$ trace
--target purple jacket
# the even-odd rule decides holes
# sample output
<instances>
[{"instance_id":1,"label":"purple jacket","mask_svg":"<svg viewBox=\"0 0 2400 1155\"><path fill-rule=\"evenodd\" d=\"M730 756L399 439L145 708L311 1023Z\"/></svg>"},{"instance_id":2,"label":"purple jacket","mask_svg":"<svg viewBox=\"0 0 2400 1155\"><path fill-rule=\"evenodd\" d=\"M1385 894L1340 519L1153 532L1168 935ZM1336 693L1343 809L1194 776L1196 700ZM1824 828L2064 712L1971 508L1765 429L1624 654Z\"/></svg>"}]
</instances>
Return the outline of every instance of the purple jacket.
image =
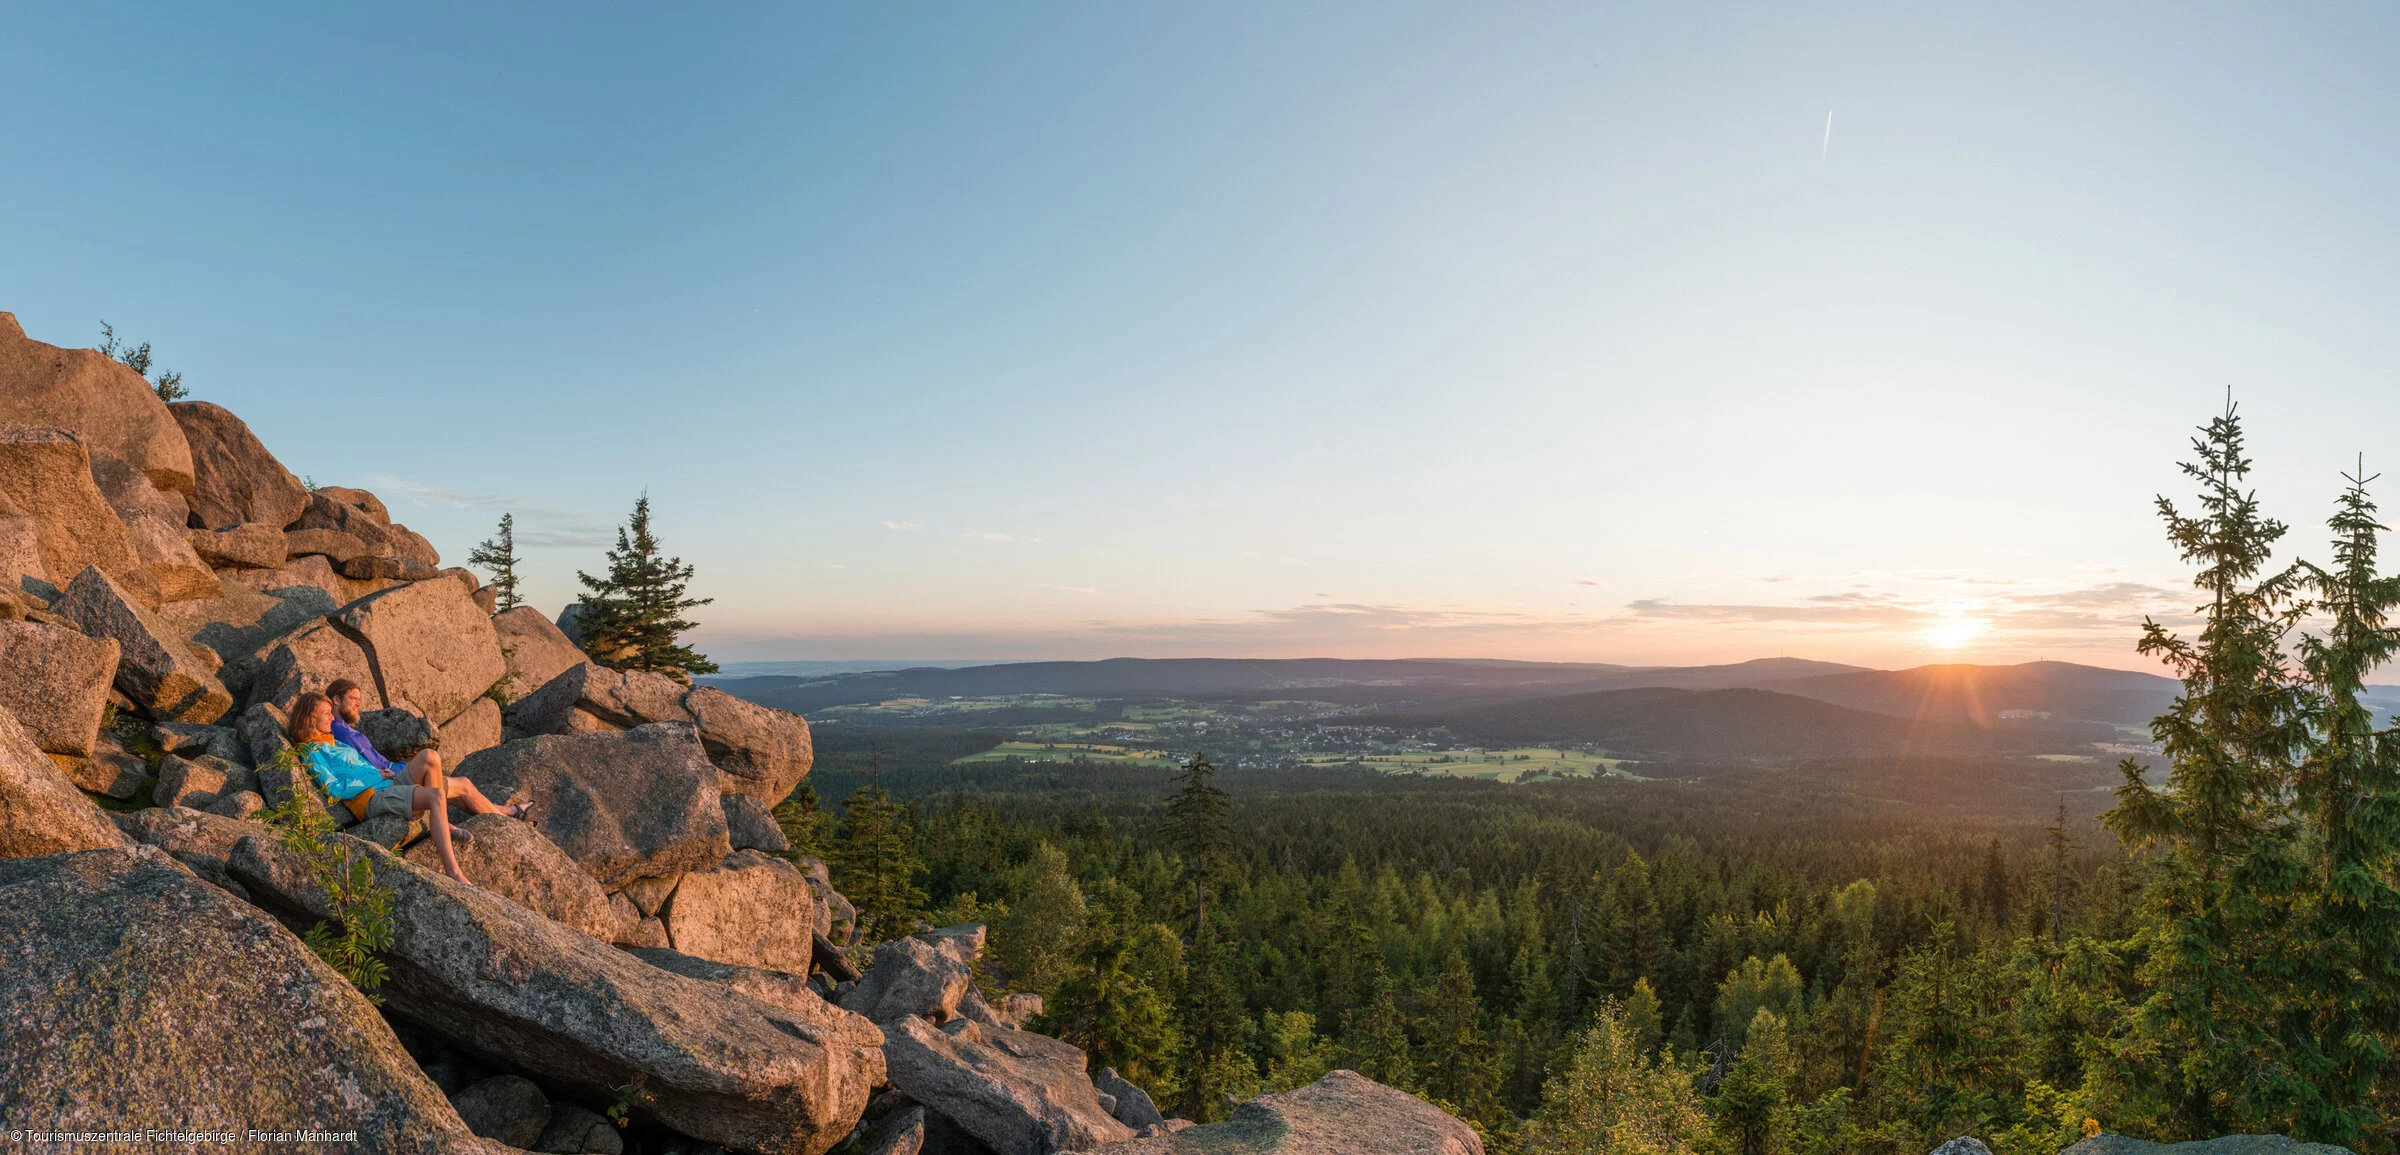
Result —
<instances>
[{"instance_id":1,"label":"purple jacket","mask_svg":"<svg viewBox=\"0 0 2400 1155\"><path fill-rule=\"evenodd\" d=\"M331 733L336 741L353 749L368 763L385 773L388 778L395 769L394 764L375 750L370 740L364 735L350 726L337 715L332 722Z\"/></svg>"}]
</instances>

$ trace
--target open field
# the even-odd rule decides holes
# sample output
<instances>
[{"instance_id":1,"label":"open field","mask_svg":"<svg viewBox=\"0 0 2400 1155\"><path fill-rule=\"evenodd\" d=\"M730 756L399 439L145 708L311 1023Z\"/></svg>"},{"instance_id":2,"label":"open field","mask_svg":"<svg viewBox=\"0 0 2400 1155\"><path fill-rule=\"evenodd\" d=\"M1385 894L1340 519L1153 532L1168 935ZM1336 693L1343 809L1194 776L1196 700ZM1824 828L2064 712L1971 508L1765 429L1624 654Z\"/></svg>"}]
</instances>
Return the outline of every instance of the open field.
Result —
<instances>
[{"instance_id":1,"label":"open field","mask_svg":"<svg viewBox=\"0 0 2400 1155\"><path fill-rule=\"evenodd\" d=\"M1524 747L1501 750L1456 750L1373 755L1309 755L1300 759L1306 765L1332 765L1357 763L1389 773L1410 773L1436 776L1517 782L1534 773L1579 777L1607 774L1630 778L1636 776L1623 769L1629 761L1581 751Z\"/></svg>"},{"instance_id":2,"label":"open field","mask_svg":"<svg viewBox=\"0 0 2400 1155\"><path fill-rule=\"evenodd\" d=\"M1066 742L1010 741L986 751L956 760L959 764L1003 761L1013 758L1023 761L1088 762L1156 766L1178 765L1175 759L1155 752L1102 743Z\"/></svg>"}]
</instances>

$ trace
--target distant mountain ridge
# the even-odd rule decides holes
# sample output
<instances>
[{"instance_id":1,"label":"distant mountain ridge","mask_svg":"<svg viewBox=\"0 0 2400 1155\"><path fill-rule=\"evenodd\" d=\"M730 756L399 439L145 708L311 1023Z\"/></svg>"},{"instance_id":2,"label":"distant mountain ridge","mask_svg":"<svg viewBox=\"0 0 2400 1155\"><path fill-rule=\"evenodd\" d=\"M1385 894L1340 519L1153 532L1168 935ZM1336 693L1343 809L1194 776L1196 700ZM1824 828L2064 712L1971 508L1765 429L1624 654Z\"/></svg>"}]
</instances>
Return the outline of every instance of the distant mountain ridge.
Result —
<instances>
[{"instance_id":1,"label":"distant mountain ridge","mask_svg":"<svg viewBox=\"0 0 2400 1155\"><path fill-rule=\"evenodd\" d=\"M741 697L797 710L914 697L938 698L1044 694L1085 697L1246 695L1350 689L1459 691L1458 701L1489 701L1651 687L1698 690L1761 689L1904 718L1966 718L1991 723L2012 710L2137 726L2167 709L2180 684L2158 675L2050 661L2001 666L1947 664L1886 671L1792 657L1703 666L1650 666L1465 659L1122 659L1055 661L716 678L709 682Z\"/></svg>"},{"instance_id":2,"label":"distant mountain ridge","mask_svg":"<svg viewBox=\"0 0 2400 1155\"><path fill-rule=\"evenodd\" d=\"M1648 685L1698 689L1741 687L1845 673L1871 673L1859 667L1803 659L1773 658L1719 666L1658 667L1468 659L1117 659L1079 662L1028 662L946 669L928 667L842 674L709 679L712 685L750 701L795 710L914 697L934 698L1048 694L1082 697L1243 695L1361 687L1474 689L1486 696L1521 697Z\"/></svg>"},{"instance_id":3,"label":"distant mountain ridge","mask_svg":"<svg viewBox=\"0 0 2400 1155\"><path fill-rule=\"evenodd\" d=\"M1594 744L1621 755L1771 758L1904 754L1979 755L2082 751L2113 734L2111 727L2095 722L2025 718L1985 722L1959 715L1933 714L1910 718L1855 709L1793 694L1750 688L1706 690L1645 687L1541 698L1477 708L1438 720L1454 734L1492 746Z\"/></svg>"},{"instance_id":4,"label":"distant mountain ridge","mask_svg":"<svg viewBox=\"0 0 2400 1155\"><path fill-rule=\"evenodd\" d=\"M2141 725L2167 710L2182 687L2179 681L2156 675L2043 660L2010 666L1930 665L1895 671L1853 670L1766 684L1764 688L1898 717L1972 719L1989 725L2011 712L2026 711L2116 724Z\"/></svg>"}]
</instances>

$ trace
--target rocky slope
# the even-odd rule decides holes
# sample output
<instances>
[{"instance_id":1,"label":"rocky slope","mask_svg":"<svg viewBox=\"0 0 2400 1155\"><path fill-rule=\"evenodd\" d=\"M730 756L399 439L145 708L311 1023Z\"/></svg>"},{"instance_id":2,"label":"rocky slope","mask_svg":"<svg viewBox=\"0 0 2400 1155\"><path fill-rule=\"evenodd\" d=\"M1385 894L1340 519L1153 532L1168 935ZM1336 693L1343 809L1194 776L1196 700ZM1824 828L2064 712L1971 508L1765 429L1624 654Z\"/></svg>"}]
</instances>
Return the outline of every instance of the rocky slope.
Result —
<instances>
[{"instance_id":1,"label":"rocky slope","mask_svg":"<svg viewBox=\"0 0 2400 1155\"><path fill-rule=\"evenodd\" d=\"M1426 1103L1344 1072L1298 1092L1259 1100L1223 1126L1187 1130L1110 1071L1096 1083L1075 1047L1027 1031L985 1001L970 979L982 928L949 928L862 949L822 863L792 857L768 811L809 773L813 751L803 718L667 678L594 666L560 625L527 608L494 615L494 595L361 489L302 485L230 410L204 401L164 404L138 375L95 351L43 345L0 312L0 909L0 1070L0 1120L35 1133L162 1127L266 1146L310 1130L342 1135L359 1150L730 1151L816 1155L846 1142L877 1155L1224 1150L1481 1152L1473 1132ZM275 760L293 699L344 677L365 688L364 729L390 754L432 747L492 797L533 800L533 822L487 816L458 823L467 887L444 878L417 828L388 818L358 825ZM322 807L390 900L389 976L377 1007L300 941L333 910L301 859L257 815L296 796Z\"/></svg>"}]
</instances>

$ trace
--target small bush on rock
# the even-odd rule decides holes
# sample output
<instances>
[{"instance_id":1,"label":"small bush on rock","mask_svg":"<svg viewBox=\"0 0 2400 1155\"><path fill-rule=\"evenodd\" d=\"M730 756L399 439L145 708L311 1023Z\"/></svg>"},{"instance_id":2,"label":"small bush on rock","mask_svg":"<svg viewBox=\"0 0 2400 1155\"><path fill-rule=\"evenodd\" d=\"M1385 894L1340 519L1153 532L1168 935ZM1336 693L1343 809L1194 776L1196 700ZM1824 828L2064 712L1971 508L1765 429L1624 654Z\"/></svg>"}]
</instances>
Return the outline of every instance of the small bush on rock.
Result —
<instances>
[{"instance_id":1,"label":"small bush on rock","mask_svg":"<svg viewBox=\"0 0 2400 1155\"><path fill-rule=\"evenodd\" d=\"M151 346L148 342L135 346L120 343L114 335L112 326L103 319L101 323L103 339L98 347L99 351L127 366L151 381L154 390L163 402L173 402L189 397L189 390L182 385L180 372L161 370L155 378L149 377L153 362Z\"/></svg>"},{"instance_id":2,"label":"small bush on rock","mask_svg":"<svg viewBox=\"0 0 2400 1155\"><path fill-rule=\"evenodd\" d=\"M394 931L391 916L392 892L377 883L369 859L335 842L335 825L310 793L298 793L260 816L275 832L284 850L302 859L312 883L324 889L334 917L310 927L302 940L373 1003L383 1002L376 992L389 976L379 954L391 946ZM278 753L269 766L289 770L298 764L290 749Z\"/></svg>"}]
</instances>

